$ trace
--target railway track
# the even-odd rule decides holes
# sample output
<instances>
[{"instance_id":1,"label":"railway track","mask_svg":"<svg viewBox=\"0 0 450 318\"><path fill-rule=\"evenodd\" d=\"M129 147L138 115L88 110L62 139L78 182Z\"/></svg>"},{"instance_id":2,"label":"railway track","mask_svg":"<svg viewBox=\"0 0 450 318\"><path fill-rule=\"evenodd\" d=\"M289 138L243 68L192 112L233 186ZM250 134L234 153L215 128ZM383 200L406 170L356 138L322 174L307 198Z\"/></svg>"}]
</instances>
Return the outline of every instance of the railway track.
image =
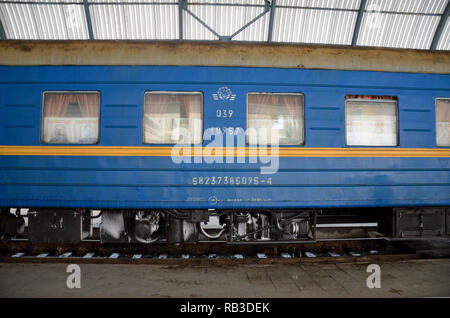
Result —
<instances>
[{"instance_id":1,"label":"railway track","mask_svg":"<svg viewBox=\"0 0 450 318\"><path fill-rule=\"evenodd\" d=\"M34 244L26 240L16 240L0 243L0 262L15 263L80 263L103 264L149 264L172 265L201 265L214 264L218 265L237 264L288 264L311 263L362 263L392 261L423 258L425 254L393 246L389 240L378 238L376 239L359 239L325 240L309 244L298 245L294 244L290 245L229 245L225 243L207 243L187 244L180 246L172 246L164 244L156 244L147 246L126 244L120 245L103 245L96 241L83 241L78 245L64 244Z\"/></svg>"}]
</instances>

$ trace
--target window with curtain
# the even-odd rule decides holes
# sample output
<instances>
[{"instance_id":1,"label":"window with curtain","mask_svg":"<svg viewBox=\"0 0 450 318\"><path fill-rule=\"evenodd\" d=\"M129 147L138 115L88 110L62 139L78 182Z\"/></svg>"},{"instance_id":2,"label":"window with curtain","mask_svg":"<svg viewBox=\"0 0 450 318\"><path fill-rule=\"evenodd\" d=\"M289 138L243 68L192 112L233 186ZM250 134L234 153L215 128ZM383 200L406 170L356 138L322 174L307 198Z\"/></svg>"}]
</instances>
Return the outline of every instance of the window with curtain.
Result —
<instances>
[{"instance_id":1,"label":"window with curtain","mask_svg":"<svg viewBox=\"0 0 450 318\"><path fill-rule=\"evenodd\" d=\"M397 121L398 122L397 100L393 97L373 96L347 96L345 101L346 113L346 144L352 146L396 146L398 143Z\"/></svg>"},{"instance_id":2,"label":"window with curtain","mask_svg":"<svg viewBox=\"0 0 450 318\"><path fill-rule=\"evenodd\" d=\"M100 100L100 93L96 92L45 92L43 99L43 117L41 138L44 143L59 144L95 144L99 142L99 122Z\"/></svg>"},{"instance_id":3,"label":"window with curtain","mask_svg":"<svg viewBox=\"0 0 450 318\"><path fill-rule=\"evenodd\" d=\"M440 98L436 100L436 140L437 146L450 147L450 98Z\"/></svg>"},{"instance_id":4,"label":"window with curtain","mask_svg":"<svg viewBox=\"0 0 450 318\"><path fill-rule=\"evenodd\" d=\"M144 117L143 121L144 133L144 143L153 144L173 144L177 143L196 144L200 144L202 140L203 118L202 120L203 97L201 92L146 92L144 100Z\"/></svg>"},{"instance_id":5,"label":"window with curtain","mask_svg":"<svg viewBox=\"0 0 450 318\"><path fill-rule=\"evenodd\" d=\"M304 99L302 94L266 93L248 93L247 100L247 125L248 135L247 139L249 145L268 145L272 144L274 140L278 139L278 144L283 145L302 145L304 142ZM278 138L275 137L274 133L278 134Z\"/></svg>"}]
</instances>

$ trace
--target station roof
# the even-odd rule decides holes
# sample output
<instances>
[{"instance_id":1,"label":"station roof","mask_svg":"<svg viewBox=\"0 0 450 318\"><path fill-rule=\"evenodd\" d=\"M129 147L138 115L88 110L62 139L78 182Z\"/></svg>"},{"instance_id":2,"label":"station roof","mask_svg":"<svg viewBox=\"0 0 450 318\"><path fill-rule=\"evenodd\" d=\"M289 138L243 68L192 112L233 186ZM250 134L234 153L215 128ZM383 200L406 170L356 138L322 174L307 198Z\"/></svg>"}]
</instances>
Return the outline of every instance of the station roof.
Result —
<instances>
[{"instance_id":1,"label":"station roof","mask_svg":"<svg viewBox=\"0 0 450 318\"><path fill-rule=\"evenodd\" d=\"M450 50L450 0L0 0L0 38L11 40L15 39L26 40L201 40L267 42L380 47L434 50Z\"/></svg>"}]
</instances>

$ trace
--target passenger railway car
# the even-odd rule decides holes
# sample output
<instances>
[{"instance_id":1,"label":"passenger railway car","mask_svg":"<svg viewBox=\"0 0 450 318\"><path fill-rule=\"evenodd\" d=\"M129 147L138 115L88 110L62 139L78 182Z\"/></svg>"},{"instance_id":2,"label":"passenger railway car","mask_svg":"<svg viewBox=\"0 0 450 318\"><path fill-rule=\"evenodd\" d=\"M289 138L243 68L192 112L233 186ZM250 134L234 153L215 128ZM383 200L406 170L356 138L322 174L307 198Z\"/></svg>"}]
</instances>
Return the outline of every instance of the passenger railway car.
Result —
<instances>
[{"instance_id":1,"label":"passenger railway car","mask_svg":"<svg viewBox=\"0 0 450 318\"><path fill-rule=\"evenodd\" d=\"M393 237L448 235L450 206L450 53L290 46L229 44L133 43L126 44L96 43L41 43L3 41L0 57L0 195L2 235L10 237L23 230L22 214L10 214L10 208L28 208L27 236L34 241L59 242L78 242L92 232L92 210L99 210L101 242L194 242L200 239L224 239L230 242L299 242L315 239L317 220L352 215L377 222L379 230ZM214 219L216 226L208 226Z\"/></svg>"}]
</instances>

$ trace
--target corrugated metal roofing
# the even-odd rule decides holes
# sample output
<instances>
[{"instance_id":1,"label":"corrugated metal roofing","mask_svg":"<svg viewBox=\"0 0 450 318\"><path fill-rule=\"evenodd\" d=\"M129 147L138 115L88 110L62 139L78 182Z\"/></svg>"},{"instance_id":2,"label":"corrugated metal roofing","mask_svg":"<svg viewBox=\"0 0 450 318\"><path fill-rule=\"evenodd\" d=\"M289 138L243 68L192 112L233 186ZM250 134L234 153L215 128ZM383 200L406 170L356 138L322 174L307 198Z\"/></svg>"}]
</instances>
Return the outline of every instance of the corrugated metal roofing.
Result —
<instances>
[{"instance_id":1,"label":"corrugated metal roofing","mask_svg":"<svg viewBox=\"0 0 450 318\"><path fill-rule=\"evenodd\" d=\"M264 11L264 1L260 0L249 0L245 1L239 0L217 0L213 1L192 1L192 4L188 6L188 9L208 25L218 34L222 36L230 36L237 31L252 19L256 17ZM183 17L184 39L193 40L214 40L218 38L215 35L201 24L190 14L184 10ZM266 41L269 24L269 15L267 13L234 37L233 40L244 41ZM209 3L215 5L208 5L204 3Z\"/></svg>"},{"instance_id":2,"label":"corrugated metal roofing","mask_svg":"<svg viewBox=\"0 0 450 318\"><path fill-rule=\"evenodd\" d=\"M63 0L65 1L48 0L44 1L50 3L65 3L63 4L44 4L35 0L35 4L23 3L16 1L0 2L0 17L7 39L14 39L88 39L85 14L83 6L77 5L75 0Z\"/></svg>"},{"instance_id":3,"label":"corrugated metal roofing","mask_svg":"<svg viewBox=\"0 0 450 318\"><path fill-rule=\"evenodd\" d=\"M89 6L93 30L93 35L95 39L117 39L121 40L132 39L178 39L178 9L177 5L165 5L171 1L164 0L151 0L155 5L147 5L141 4L149 1L139 0L133 0L134 5L116 4L108 4L114 2L105 0L97 0ZM121 2L125 3L131 2L131 0ZM177 4L177 1L172 3Z\"/></svg>"},{"instance_id":4,"label":"corrugated metal roofing","mask_svg":"<svg viewBox=\"0 0 450 318\"><path fill-rule=\"evenodd\" d=\"M450 50L449 0L0 0L0 35L2 39L38 39L42 40L103 39L125 40L130 39L147 40L162 39L208 40L226 40L347 45L401 48Z\"/></svg>"},{"instance_id":5,"label":"corrugated metal roofing","mask_svg":"<svg viewBox=\"0 0 450 318\"><path fill-rule=\"evenodd\" d=\"M273 40L279 42L309 43L324 44L351 45L351 43L359 6L361 0L343 0L339 1L333 0L305 0L301 1L291 0L278 0L277 5L275 19ZM336 9L345 9L346 11Z\"/></svg>"},{"instance_id":6,"label":"corrugated metal roofing","mask_svg":"<svg viewBox=\"0 0 450 318\"><path fill-rule=\"evenodd\" d=\"M437 45L437 49L440 50L450 50L450 19L447 18L442 34L439 41Z\"/></svg>"},{"instance_id":7,"label":"corrugated metal roofing","mask_svg":"<svg viewBox=\"0 0 450 318\"><path fill-rule=\"evenodd\" d=\"M370 0L367 4L363 17L360 32L358 39L358 45L369 46L380 46L400 48L426 49L430 47L436 29L447 4L448 0L435 0L431 1L427 0L398 0L394 1L390 0Z\"/></svg>"}]
</instances>

